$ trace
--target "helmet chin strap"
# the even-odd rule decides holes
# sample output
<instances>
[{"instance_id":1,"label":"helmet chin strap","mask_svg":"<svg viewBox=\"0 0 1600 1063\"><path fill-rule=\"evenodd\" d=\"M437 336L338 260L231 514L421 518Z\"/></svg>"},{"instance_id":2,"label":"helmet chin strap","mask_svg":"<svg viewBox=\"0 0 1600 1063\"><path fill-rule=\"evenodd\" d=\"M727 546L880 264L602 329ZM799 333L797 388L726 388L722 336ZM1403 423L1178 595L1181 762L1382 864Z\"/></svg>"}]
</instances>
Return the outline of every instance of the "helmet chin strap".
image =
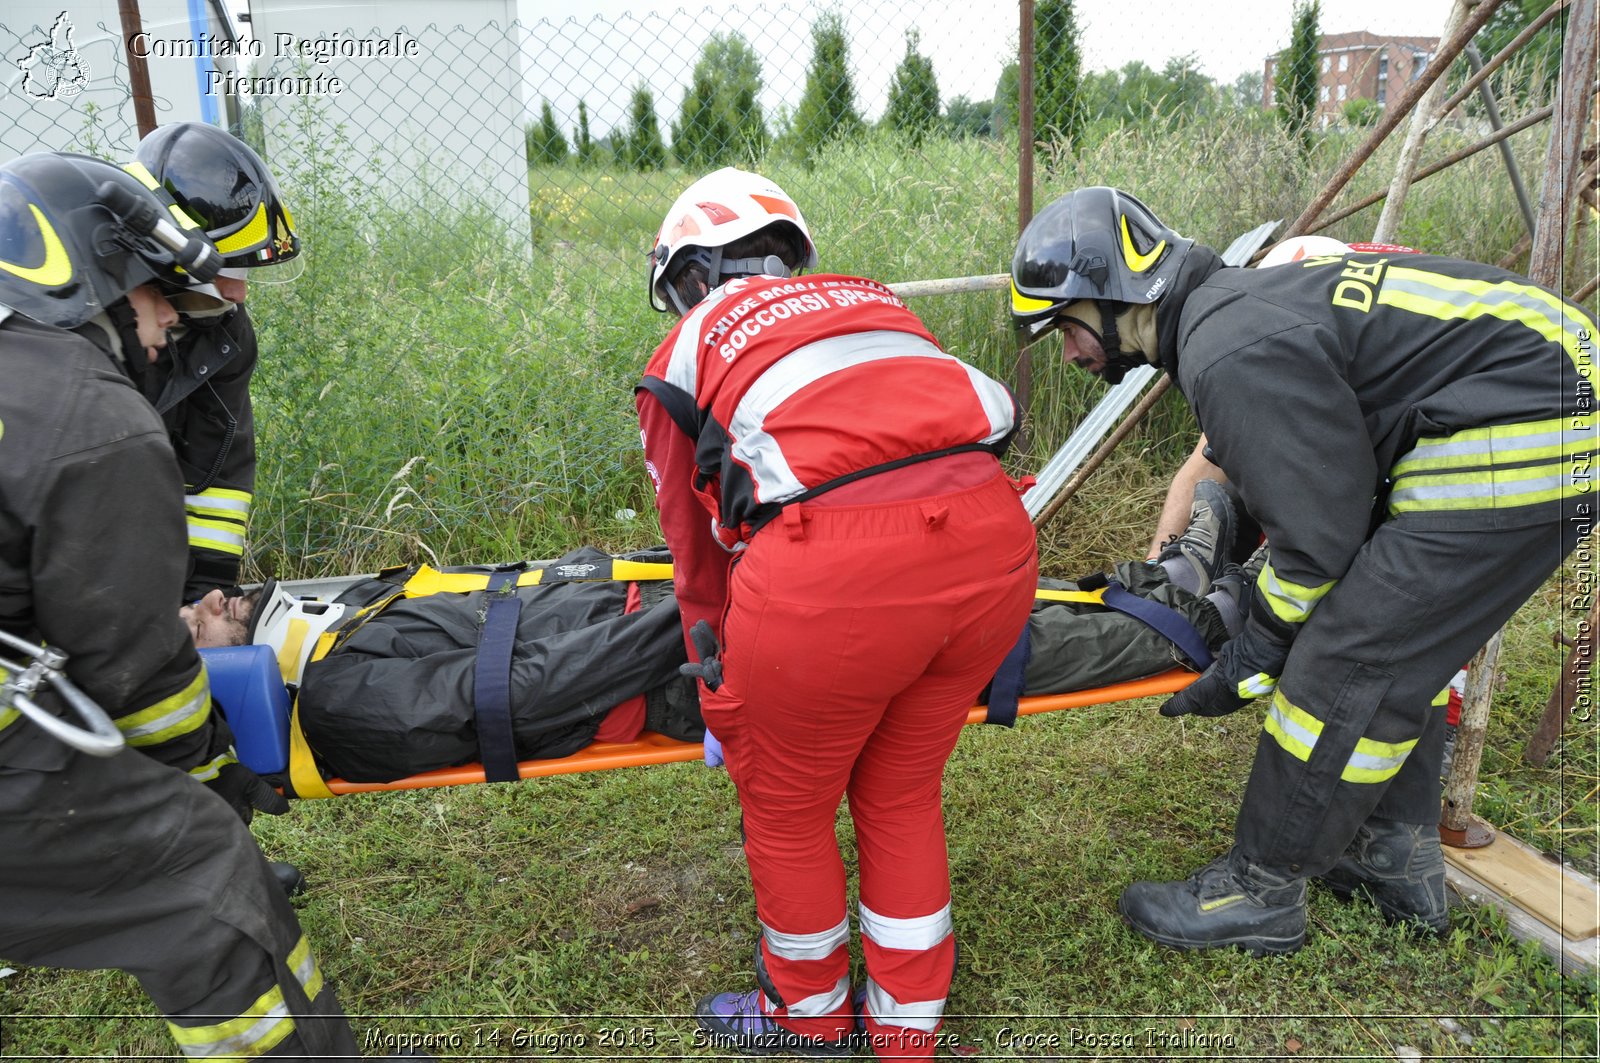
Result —
<instances>
[{"instance_id":1,"label":"helmet chin strap","mask_svg":"<svg viewBox=\"0 0 1600 1063\"><path fill-rule=\"evenodd\" d=\"M700 263L707 270L706 291L714 290L726 281L740 276L769 275L787 278L792 274L790 269L777 255L768 255L762 258L723 259L721 246L706 250L699 250L687 261ZM667 295L681 316L688 314L692 308L692 304L686 304L673 282L669 281L666 285Z\"/></svg>"},{"instance_id":2,"label":"helmet chin strap","mask_svg":"<svg viewBox=\"0 0 1600 1063\"><path fill-rule=\"evenodd\" d=\"M1105 360L1105 364L1099 375L1110 384L1115 385L1120 383L1128 371L1149 363L1148 359L1140 352L1122 350L1120 336L1116 321L1117 314L1125 308L1124 304L1098 299L1096 305L1100 312L1102 321L1101 343Z\"/></svg>"}]
</instances>

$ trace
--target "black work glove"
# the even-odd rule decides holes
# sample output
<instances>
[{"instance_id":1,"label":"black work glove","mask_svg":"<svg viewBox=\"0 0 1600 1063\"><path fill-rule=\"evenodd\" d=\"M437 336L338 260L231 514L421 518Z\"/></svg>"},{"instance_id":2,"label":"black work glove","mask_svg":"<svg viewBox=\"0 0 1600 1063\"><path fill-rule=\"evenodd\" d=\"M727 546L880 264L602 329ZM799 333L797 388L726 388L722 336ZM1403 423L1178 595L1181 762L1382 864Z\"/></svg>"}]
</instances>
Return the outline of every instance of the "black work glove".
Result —
<instances>
[{"instance_id":1,"label":"black work glove","mask_svg":"<svg viewBox=\"0 0 1600 1063\"><path fill-rule=\"evenodd\" d=\"M213 698L211 720L211 739L206 760L197 767L190 769L190 774L203 782L227 802L246 824L250 823L256 810L273 815L284 815L289 809L288 801L250 769L239 762L233 743L233 736L218 702Z\"/></svg>"},{"instance_id":2,"label":"black work glove","mask_svg":"<svg viewBox=\"0 0 1600 1063\"><path fill-rule=\"evenodd\" d=\"M1257 611L1253 611L1243 631L1222 647L1212 665L1193 683L1166 701L1160 708L1161 716L1175 717L1191 714L1213 717L1231 714L1256 698L1274 692L1299 625L1287 624L1270 615L1265 619L1258 618Z\"/></svg>"},{"instance_id":3,"label":"black work glove","mask_svg":"<svg viewBox=\"0 0 1600 1063\"><path fill-rule=\"evenodd\" d=\"M698 663L686 663L679 666L679 674L700 679L710 691L717 691L722 684L722 667L719 658L720 646L715 634L708 621L701 619L690 627L689 636L700 659Z\"/></svg>"},{"instance_id":4,"label":"black work glove","mask_svg":"<svg viewBox=\"0 0 1600 1063\"><path fill-rule=\"evenodd\" d=\"M283 815L289 810L288 800L252 771L235 759L221 767L216 776L206 783L211 789L228 803L246 824L250 823L256 810L271 815Z\"/></svg>"}]
</instances>

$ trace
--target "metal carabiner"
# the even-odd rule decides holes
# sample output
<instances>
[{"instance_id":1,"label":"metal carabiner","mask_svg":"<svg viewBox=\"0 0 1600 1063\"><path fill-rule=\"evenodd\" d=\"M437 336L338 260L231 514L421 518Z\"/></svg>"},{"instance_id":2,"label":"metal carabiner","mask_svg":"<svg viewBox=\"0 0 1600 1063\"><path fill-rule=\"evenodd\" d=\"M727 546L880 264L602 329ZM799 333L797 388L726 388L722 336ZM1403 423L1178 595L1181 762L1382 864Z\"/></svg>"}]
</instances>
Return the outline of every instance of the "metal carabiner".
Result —
<instances>
[{"instance_id":1,"label":"metal carabiner","mask_svg":"<svg viewBox=\"0 0 1600 1063\"><path fill-rule=\"evenodd\" d=\"M53 648L37 645L0 629L0 641L28 656L33 662L25 666L0 656L0 665L7 673L0 691L0 709L10 707L68 746L91 756L108 757L122 751L125 738L106 712L94 701L72 684L61 670L67 659L67 654ZM53 714L33 701L32 696L45 684L53 686L66 703L88 727L79 727Z\"/></svg>"}]
</instances>

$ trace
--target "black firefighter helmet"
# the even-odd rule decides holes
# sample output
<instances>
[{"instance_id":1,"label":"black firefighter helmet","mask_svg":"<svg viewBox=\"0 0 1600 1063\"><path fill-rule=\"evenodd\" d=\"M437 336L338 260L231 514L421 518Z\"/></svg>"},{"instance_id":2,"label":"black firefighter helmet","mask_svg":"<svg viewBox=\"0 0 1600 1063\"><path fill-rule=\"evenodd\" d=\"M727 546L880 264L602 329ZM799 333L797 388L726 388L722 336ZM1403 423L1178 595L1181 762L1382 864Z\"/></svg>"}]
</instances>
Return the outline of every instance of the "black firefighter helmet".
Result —
<instances>
[{"instance_id":1,"label":"black firefighter helmet","mask_svg":"<svg viewBox=\"0 0 1600 1063\"><path fill-rule=\"evenodd\" d=\"M271 265L293 259L301 250L292 219L274 179L261 157L241 140L218 128L201 122L184 122L159 127L140 140L135 157L185 210L200 223L223 256L225 268L244 268Z\"/></svg>"},{"instance_id":2,"label":"black firefighter helmet","mask_svg":"<svg viewBox=\"0 0 1600 1063\"><path fill-rule=\"evenodd\" d=\"M195 285L194 272L185 272L174 249L179 235L191 243L190 265L217 258L197 225L148 176L90 156L61 152L38 152L20 156L0 166L0 305L37 322L72 329L119 304L134 287L151 282L173 290ZM168 239L157 239L157 229Z\"/></svg>"},{"instance_id":3,"label":"black firefighter helmet","mask_svg":"<svg viewBox=\"0 0 1600 1063\"><path fill-rule=\"evenodd\" d=\"M1193 243L1162 223L1141 201L1125 191L1098 186L1079 189L1051 203L1030 222L1021 236L1011 265L1011 303L1013 324L1024 347L1060 327L1062 310L1070 303L1086 299L1101 304L1102 317L1109 322L1127 304L1155 303L1171 284Z\"/></svg>"}]
</instances>

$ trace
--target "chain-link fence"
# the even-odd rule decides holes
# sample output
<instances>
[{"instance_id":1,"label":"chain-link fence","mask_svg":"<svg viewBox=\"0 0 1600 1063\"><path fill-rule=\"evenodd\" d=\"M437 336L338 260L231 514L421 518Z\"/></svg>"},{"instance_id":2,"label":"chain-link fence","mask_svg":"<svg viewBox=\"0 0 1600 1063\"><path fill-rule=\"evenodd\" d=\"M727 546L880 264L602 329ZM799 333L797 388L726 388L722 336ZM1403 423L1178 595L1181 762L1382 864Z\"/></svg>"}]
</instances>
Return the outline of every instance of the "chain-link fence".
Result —
<instances>
[{"instance_id":1,"label":"chain-link fence","mask_svg":"<svg viewBox=\"0 0 1600 1063\"><path fill-rule=\"evenodd\" d=\"M450 562L548 554L583 538L620 546L656 536L629 396L644 360L672 322L647 308L645 258L668 205L691 180L723 164L761 169L801 203L827 269L894 281L1003 273L1017 233L1017 7L940 0L852 7L797 0L630 14L595 5L584 16L529 18L514 0L384 5L381 25L350 25L350 10L255 0L243 56L180 29L150 30L145 43L158 122L200 117L206 104L262 152L280 178L307 247L305 272L292 284L255 283L250 300L263 351L255 391L261 462L251 546L256 570L299 575L428 557ZM1186 232L1221 245L1261 221L1293 214L1350 144L1330 139L1320 158L1301 158L1260 105L1265 45L1226 79L1205 74L1192 50L1235 35L1187 8L1162 17L1079 2L1083 98L1093 100L1076 140L1041 149L1037 201L1085 182L1130 186ZM74 44L88 69L80 91L38 98L51 87L10 72L42 43L59 77L73 77L58 30L46 18L0 27L7 95L0 97L0 158L39 148L70 148L126 159L135 146L127 65L114 28L83 20ZM916 304L948 348L1011 381L1018 369L1001 296L985 293ZM1048 453L1094 396L1094 385L1041 363L1032 413L1035 456ZM1485 165L1448 213L1499 242L1501 178ZM1180 405L1167 403L1148 441L1190 431ZM161 0L144 0L147 28ZM1362 237L1360 217L1340 236Z\"/></svg>"}]
</instances>

